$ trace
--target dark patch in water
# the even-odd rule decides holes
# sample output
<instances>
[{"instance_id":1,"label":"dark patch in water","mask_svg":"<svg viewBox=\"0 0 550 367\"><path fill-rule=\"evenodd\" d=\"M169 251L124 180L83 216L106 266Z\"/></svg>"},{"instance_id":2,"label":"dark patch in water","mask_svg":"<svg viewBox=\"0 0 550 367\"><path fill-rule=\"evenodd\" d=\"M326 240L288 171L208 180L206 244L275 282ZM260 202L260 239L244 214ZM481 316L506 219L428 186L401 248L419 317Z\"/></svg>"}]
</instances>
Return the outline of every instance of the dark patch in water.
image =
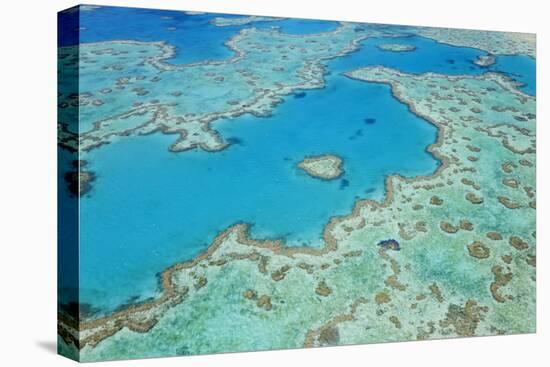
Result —
<instances>
[{"instance_id":1,"label":"dark patch in water","mask_svg":"<svg viewBox=\"0 0 550 367\"><path fill-rule=\"evenodd\" d=\"M390 239L386 240L383 240L378 243L378 247L379 246L387 250L391 250L398 251L400 250L400 247L399 242L394 239Z\"/></svg>"},{"instance_id":2,"label":"dark patch in water","mask_svg":"<svg viewBox=\"0 0 550 367\"><path fill-rule=\"evenodd\" d=\"M513 78L521 78L522 76L522 75L517 73L511 72L500 72L502 73Z\"/></svg>"},{"instance_id":3,"label":"dark patch in water","mask_svg":"<svg viewBox=\"0 0 550 367\"><path fill-rule=\"evenodd\" d=\"M359 137L362 137L363 135L363 131L360 129L359 129L354 133L355 134L351 136L347 139L352 140L354 140Z\"/></svg>"},{"instance_id":4,"label":"dark patch in water","mask_svg":"<svg viewBox=\"0 0 550 367\"><path fill-rule=\"evenodd\" d=\"M341 178L340 183L339 189L342 190L349 186L349 181L346 179L342 179Z\"/></svg>"},{"instance_id":5,"label":"dark patch in water","mask_svg":"<svg viewBox=\"0 0 550 367\"><path fill-rule=\"evenodd\" d=\"M374 118L365 118L364 120L365 124L369 124L370 125L376 123L376 119Z\"/></svg>"},{"instance_id":6,"label":"dark patch in water","mask_svg":"<svg viewBox=\"0 0 550 367\"><path fill-rule=\"evenodd\" d=\"M176 353L177 355L181 355L185 356L186 355L190 355L191 353L189 347L187 345L183 345L177 348L176 349Z\"/></svg>"},{"instance_id":7,"label":"dark patch in water","mask_svg":"<svg viewBox=\"0 0 550 367\"><path fill-rule=\"evenodd\" d=\"M370 188L365 191L368 195L369 194L375 192L375 188Z\"/></svg>"},{"instance_id":8,"label":"dark patch in water","mask_svg":"<svg viewBox=\"0 0 550 367\"><path fill-rule=\"evenodd\" d=\"M449 64L454 64L455 62L456 61L452 59L448 59L445 61Z\"/></svg>"},{"instance_id":9,"label":"dark patch in water","mask_svg":"<svg viewBox=\"0 0 550 367\"><path fill-rule=\"evenodd\" d=\"M113 312L118 312L127 309L132 306L144 304L150 302L154 301L154 297L141 298L138 294L133 296L129 297L126 301L115 308ZM157 272L157 278L158 276L160 281L161 274Z\"/></svg>"},{"instance_id":10,"label":"dark patch in water","mask_svg":"<svg viewBox=\"0 0 550 367\"><path fill-rule=\"evenodd\" d=\"M96 315L101 311L99 308L95 307L88 303L80 303L72 301L67 303L61 304L58 305L60 310L64 312L70 316L76 319L81 318L88 318L92 317Z\"/></svg>"},{"instance_id":11,"label":"dark patch in water","mask_svg":"<svg viewBox=\"0 0 550 367\"><path fill-rule=\"evenodd\" d=\"M294 93L294 98L300 99L298 98L303 98L307 95L306 94L305 92L298 92Z\"/></svg>"},{"instance_id":12,"label":"dark patch in water","mask_svg":"<svg viewBox=\"0 0 550 367\"><path fill-rule=\"evenodd\" d=\"M244 143L241 138L235 137L230 137L226 139L229 144L232 145L238 145L243 146L244 144Z\"/></svg>"}]
</instances>

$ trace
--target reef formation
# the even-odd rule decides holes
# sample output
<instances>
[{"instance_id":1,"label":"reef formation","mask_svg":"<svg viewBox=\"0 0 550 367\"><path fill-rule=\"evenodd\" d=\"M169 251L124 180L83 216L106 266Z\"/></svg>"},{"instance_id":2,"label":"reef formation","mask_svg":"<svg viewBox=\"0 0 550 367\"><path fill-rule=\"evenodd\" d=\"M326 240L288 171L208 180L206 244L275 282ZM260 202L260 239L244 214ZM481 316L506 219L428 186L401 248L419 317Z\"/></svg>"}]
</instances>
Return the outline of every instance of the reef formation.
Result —
<instances>
[{"instance_id":1,"label":"reef formation","mask_svg":"<svg viewBox=\"0 0 550 367\"><path fill-rule=\"evenodd\" d=\"M308 157L303 160L299 162L298 167L303 170L308 174L313 177L322 179L326 180L330 180L335 179L339 177L343 174L343 161L340 157L333 155L322 155L318 156Z\"/></svg>"},{"instance_id":2,"label":"reef formation","mask_svg":"<svg viewBox=\"0 0 550 367\"><path fill-rule=\"evenodd\" d=\"M477 30L446 28L420 27L415 27L415 33L435 40L439 42L457 46L463 46L481 49L489 53L496 55L507 55L524 54L534 58L536 57L536 36L532 34L513 32L481 31Z\"/></svg>"},{"instance_id":3,"label":"reef formation","mask_svg":"<svg viewBox=\"0 0 550 367\"><path fill-rule=\"evenodd\" d=\"M349 78L391 85L393 94L413 111L439 127L439 140L428 149L444 163L433 176L410 179L392 175L387 181L387 196L383 203L360 199L350 215L332 218L324 230L322 248L287 248L281 241L249 239L246 224L233 226L222 232L204 254L192 261L174 265L161 275L163 294L153 301L135 305L106 317L81 321L78 328L68 320L60 323L60 334L67 343L79 345L85 360L97 360L114 355L123 358L181 354L178 344L195 353L209 353L233 350L264 349L464 336L534 332L535 299L534 164L535 99L519 91L514 83L502 75L490 73L481 76L413 75L382 67L371 67L348 72ZM376 246L397 232L400 238L399 252L394 244ZM157 343L169 332L175 341L164 347ZM235 325L255 332L234 334ZM499 100L492 99L490 92L499 92ZM467 200L468 193L484 200ZM513 178L518 185L502 184ZM295 309L308 310L297 315ZM505 128L506 136L497 132ZM449 226L439 225L446 220Z\"/></svg>"},{"instance_id":4,"label":"reef formation","mask_svg":"<svg viewBox=\"0 0 550 367\"><path fill-rule=\"evenodd\" d=\"M396 44L388 43L386 44L381 44L377 46L380 50L384 51L399 52L407 52L414 51L417 47L413 45L401 44Z\"/></svg>"},{"instance_id":5,"label":"reef formation","mask_svg":"<svg viewBox=\"0 0 550 367\"><path fill-rule=\"evenodd\" d=\"M60 309L58 331L61 352L84 361L335 345L535 332L536 295L535 170L536 98L521 91L517 82L504 75L491 72L478 75L413 74L378 65L348 71L345 75L357 83L381 83L412 112L438 128L437 141L425 149L442 163L432 175L407 178L397 174L386 177L386 194L382 202L358 198L348 215L333 216L324 227L319 246L288 247L282 239L253 239L249 223L237 223L221 230L205 252L192 260L176 263L159 274L159 293L155 298L123 307L107 315L75 315ZM169 149L174 152L198 149L215 152L229 145L214 128L216 121L246 114L267 118L287 94L324 86L325 60L345 55L357 49L365 38L389 34L343 22L335 31L300 36L285 34L279 30L245 29L225 43L235 54L227 60L178 65L169 62L176 49L164 42L114 41L81 44L78 58L73 47L60 48L60 58L68 74L79 66L82 73L106 75L88 85L84 77L78 95L60 92L59 146L82 156L76 166L84 167L87 152L128 137L158 132L178 136ZM439 42L482 49L492 55L520 53L535 57L534 38L530 35L414 27L414 32ZM310 156L297 165L315 178L334 179L343 175L343 160L336 155ZM68 185L82 196L96 176L82 169L67 176ZM216 19L214 26L226 26L264 20L247 17ZM68 128L76 112L85 123L77 134Z\"/></svg>"},{"instance_id":6,"label":"reef formation","mask_svg":"<svg viewBox=\"0 0 550 367\"><path fill-rule=\"evenodd\" d=\"M490 54L488 55L483 55L477 58L474 62L475 64L483 67L487 67L491 65L495 64L496 60L495 56Z\"/></svg>"},{"instance_id":7,"label":"reef formation","mask_svg":"<svg viewBox=\"0 0 550 367\"><path fill-rule=\"evenodd\" d=\"M169 148L175 152L196 148L212 151L223 149L228 145L212 127L214 122L226 118L233 118L246 113L261 117L267 117L282 98L297 89L322 88L324 68L321 62L351 52L359 46L359 42L367 37L366 32L355 32L357 25L343 22L335 31L299 36L284 34L277 30L245 29L225 43L235 54L231 59L220 61L208 61L184 65L175 65L165 62L175 54L175 48L162 42L118 41L82 44L78 46L79 57L75 57L75 46L60 48L60 58L66 61L62 72L73 73L73 68L80 63L80 73L93 75L97 73L104 75L103 82L82 78L79 95L59 94L59 106L68 118L74 116L73 111L79 111L81 121L87 122L81 129L79 138L80 150L84 153L100 146L128 136L150 134L157 131L178 136L176 142ZM60 127L64 126L65 121L60 121ZM277 60L277 66L273 66L273 60ZM247 65L254 65L253 70Z\"/></svg>"},{"instance_id":8,"label":"reef formation","mask_svg":"<svg viewBox=\"0 0 550 367\"><path fill-rule=\"evenodd\" d=\"M216 26L227 26L244 25L256 22L261 22L278 21L286 18L275 17L253 16L245 16L241 17L232 18L222 17L215 17L210 23Z\"/></svg>"}]
</instances>

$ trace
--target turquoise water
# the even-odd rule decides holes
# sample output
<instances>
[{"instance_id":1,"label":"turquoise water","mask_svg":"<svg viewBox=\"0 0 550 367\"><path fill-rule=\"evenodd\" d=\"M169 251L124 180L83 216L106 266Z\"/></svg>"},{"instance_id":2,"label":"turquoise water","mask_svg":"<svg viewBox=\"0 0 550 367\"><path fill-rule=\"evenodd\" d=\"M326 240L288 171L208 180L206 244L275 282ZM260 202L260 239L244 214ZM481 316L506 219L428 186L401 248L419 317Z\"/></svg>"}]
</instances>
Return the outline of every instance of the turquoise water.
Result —
<instances>
[{"instance_id":1,"label":"turquoise water","mask_svg":"<svg viewBox=\"0 0 550 367\"><path fill-rule=\"evenodd\" d=\"M308 92L304 98L289 97L270 119L246 117L220 123L219 129L222 135L237 142L226 150L216 153L195 151L175 155L166 149L173 138L161 135L144 138L131 138L92 152L89 159L98 179L91 196L81 201L81 282L83 300L104 303L124 301L135 294L140 295L144 289L155 291L155 274L175 262L191 258L205 249L219 231L241 221L253 224L252 235L259 237L284 237L293 244L319 245L322 228L331 216L348 213L357 198L384 198L384 177L397 172L409 176L432 173L439 163L423 149L435 141L435 128L412 114L392 97L388 87L383 85L368 85L337 76L324 90ZM345 174L342 179L329 182L314 179L296 169L296 164L307 155L335 153L345 160ZM109 291L88 294L88 289L101 289L109 283ZM369 123L364 119L375 119L375 124Z\"/></svg>"},{"instance_id":2,"label":"turquoise water","mask_svg":"<svg viewBox=\"0 0 550 367\"><path fill-rule=\"evenodd\" d=\"M213 125L231 145L223 151L212 153L197 150L177 154L167 151L175 137L158 134L142 137L129 137L92 151L86 158L97 177L91 193L81 200L80 302L92 304L107 312L126 302L133 302L154 296L158 290L157 274L173 263L190 259L205 250L217 233L238 222L251 223L254 237L284 238L289 246L301 245L319 246L322 229L332 215L348 214L357 198L384 199L384 179L395 172L408 177L431 174L440 164L425 149L436 140L436 128L416 116L392 96L388 86L361 82L346 78L342 73L360 67L380 64L411 73L434 72L450 74L479 74L488 71L472 63L483 52L477 49L447 46L422 37L413 36L397 38L374 38L364 41L360 50L347 56L327 61L326 88L300 91L286 97L269 118L258 118L246 115L235 119L217 122ZM87 28L81 35L82 42L129 38L145 41L166 41L177 46L178 54L171 62L182 63L231 57L231 52L222 43L244 27L217 27L207 24L216 15L190 16L180 13L124 8L103 8L93 12L82 12L81 26ZM315 154L336 154L345 160L345 174L339 180L323 181L311 178L295 167L304 157ZM494 68L524 82L525 92L534 93L533 60L511 56L498 58ZM335 22L292 20L254 23L254 27L280 26L284 31L298 34L332 30ZM416 51L396 53L379 50L376 46L383 43L415 44ZM116 22L117 17L125 17L133 22ZM168 14L174 19L161 19Z\"/></svg>"}]
</instances>

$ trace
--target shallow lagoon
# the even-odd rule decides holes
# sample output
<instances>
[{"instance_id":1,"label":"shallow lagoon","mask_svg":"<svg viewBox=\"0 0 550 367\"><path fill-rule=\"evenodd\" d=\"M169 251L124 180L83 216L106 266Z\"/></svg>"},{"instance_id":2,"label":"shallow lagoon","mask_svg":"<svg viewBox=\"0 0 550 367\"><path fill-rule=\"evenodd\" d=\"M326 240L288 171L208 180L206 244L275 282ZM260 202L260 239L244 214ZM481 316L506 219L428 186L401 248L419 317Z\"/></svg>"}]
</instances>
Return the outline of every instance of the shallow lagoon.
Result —
<instances>
[{"instance_id":1,"label":"shallow lagoon","mask_svg":"<svg viewBox=\"0 0 550 367\"><path fill-rule=\"evenodd\" d=\"M156 134L146 137L131 137L93 151L87 157L98 178L90 195L81 201L81 219L86 225L81 228L81 302L100 306L105 313L125 302L134 301L155 295L157 290L156 274L175 262L190 259L205 249L218 232L237 222L253 223L252 235L259 237L285 237L289 245L319 246L321 230L331 216L348 213L357 198L383 199L386 175L398 173L408 177L429 174L437 168L438 162L424 149L436 139L436 128L408 111L407 107L393 98L387 86L353 81L340 74L361 66L381 64L408 72L419 73L429 71L451 74L480 73L487 71L471 62L484 52L474 49L449 46L416 36L390 39L375 38L364 41L361 50L350 55L327 62L329 73L326 88L301 92L288 96L270 118L242 117L213 124L232 144L228 149L215 153L196 151L174 154L165 149L175 137ZM172 62L194 62L180 50L193 49L188 55L202 59L222 59L232 54L220 41L236 33L240 27L215 27L208 24L206 19L194 18L215 35L206 43L187 44L189 38L175 36L177 31L166 31L164 23L156 28L165 30L162 39L177 45L180 51ZM314 179L296 169L296 164L307 155L334 153L344 159L345 174L341 179L328 182ZM524 69L531 67L528 61L520 63L512 56L498 59L496 67L516 78L528 81L524 88L533 88ZM396 53L380 50L375 46L384 42L414 44L416 51ZM83 41L98 41L125 37L111 29L108 37L99 33L89 39L83 31ZM286 31L300 27L294 20L261 23L282 26ZM314 21L311 32L333 29L334 23ZM156 24L175 20L163 20L156 13L142 16ZM153 32L138 40L157 41L160 34ZM127 33L136 38L136 29L128 29ZM163 37L170 32L175 38Z\"/></svg>"},{"instance_id":2,"label":"shallow lagoon","mask_svg":"<svg viewBox=\"0 0 550 367\"><path fill-rule=\"evenodd\" d=\"M410 113L405 106L393 99L387 86L367 85L341 77L337 83L329 84L326 90L311 92L299 100L289 97L272 118L260 119L248 117L222 122L220 132L236 142L225 151L214 153L194 151L176 155L165 148L173 138L162 135L128 139L92 152L89 159L99 178L89 198L83 198L81 205L81 239L86 245L81 247L82 288L99 287L107 282L117 295L129 297L146 289L154 289L155 273L178 261L192 258L205 249L218 232L239 221L253 223L252 235L259 237L286 237L290 245L319 246L321 230L332 215L347 214L357 198L383 199L385 176L397 172L409 176L432 173L439 163L423 149L435 141L435 128ZM328 182L311 178L295 166L307 155L332 153L343 157L345 173L342 179ZM107 245L105 237L117 240ZM367 123L364 119L376 119L375 124ZM106 294L111 301L113 294Z\"/></svg>"}]
</instances>

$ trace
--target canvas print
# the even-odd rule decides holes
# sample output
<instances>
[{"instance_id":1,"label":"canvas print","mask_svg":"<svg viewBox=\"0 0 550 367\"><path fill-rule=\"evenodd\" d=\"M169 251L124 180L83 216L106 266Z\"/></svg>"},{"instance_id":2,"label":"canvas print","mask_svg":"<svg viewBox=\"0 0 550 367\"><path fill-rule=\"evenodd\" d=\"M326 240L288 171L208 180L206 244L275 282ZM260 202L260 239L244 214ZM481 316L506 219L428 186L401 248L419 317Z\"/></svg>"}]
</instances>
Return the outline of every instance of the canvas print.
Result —
<instances>
[{"instance_id":1,"label":"canvas print","mask_svg":"<svg viewBox=\"0 0 550 367\"><path fill-rule=\"evenodd\" d=\"M536 242L535 132L536 128L535 34L190 12L83 5L60 12L58 56L58 181L59 221L58 348L61 355L82 361L92 361L481 336L535 332Z\"/></svg>"}]
</instances>

